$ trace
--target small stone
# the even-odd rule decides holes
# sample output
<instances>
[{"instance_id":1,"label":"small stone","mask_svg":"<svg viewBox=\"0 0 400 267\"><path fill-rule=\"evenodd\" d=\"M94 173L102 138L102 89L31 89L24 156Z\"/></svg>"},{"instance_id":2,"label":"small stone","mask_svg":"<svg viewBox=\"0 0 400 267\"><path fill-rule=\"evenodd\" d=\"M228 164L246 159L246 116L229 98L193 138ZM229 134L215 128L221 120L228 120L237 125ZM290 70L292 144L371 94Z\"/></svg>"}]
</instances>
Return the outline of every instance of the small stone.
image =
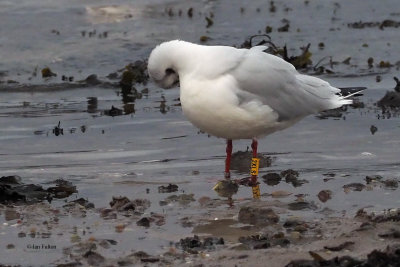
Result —
<instances>
[{"instance_id":1,"label":"small stone","mask_svg":"<svg viewBox=\"0 0 400 267\"><path fill-rule=\"evenodd\" d=\"M6 221L8 221L18 219L20 218L20 214L14 209L10 208L7 208L4 212L4 216Z\"/></svg>"},{"instance_id":2,"label":"small stone","mask_svg":"<svg viewBox=\"0 0 400 267\"><path fill-rule=\"evenodd\" d=\"M121 224L117 225L116 224L115 229L117 233L122 233L124 231L125 227L125 225Z\"/></svg>"},{"instance_id":3,"label":"small stone","mask_svg":"<svg viewBox=\"0 0 400 267\"><path fill-rule=\"evenodd\" d=\"M158 258L143 258L142 257L141 262L148 263L155 263L160 261L160 259Z\"/></svg>"},{"instance_id":4,"label":"small stone","mask_svg":"<svg viewBox=\"0 0 400 267\"><path fill-rule=\"evenodd\" d=\"M57 74L52 72L50 68L48 67L46 67L41 70L42 76L42 78L47 78L57 76Z\"/></svg>"},{"instance_id":5,"label":"small stone","mask_svg":"<svg viewBox=\"0 0 400 267\"><path fill-rule=\"evenodd\" d=\"M81 241L81 237L79 235L75 234L73 234L70 238L70 242L72 243L76 243Z\"/></svg>"},{"instance_id":6,"label":"small stone","mask_svg":"<svg viewBox=\"0 0 400 267\"><path fill-rule=\"evenodd\" d=\"M178 185L174 184L169 184L166 186L159 186L158 188L158 192L161 193L170 193L178 191Z\"/></svg>"},{"instance_id":7,"label":"small stone","mask_svg":"<svg viewBox=\"0 0 400 267\"><path fill-rule=\"evenodd\" d=\"M267 185L273 186L279 184L282 178L279 173L267 173L267 174L262 176L262 178Z\"/></svg>"},{"instance_id":8,"label":"small stone","mask_svg":"<svg viewBox=\"0 0 400 267\"><path fill-rule=\"evenodd\" d=\"M366 176L366 178L365 179L367 184L369 184L373 182L377 182L383 180L383 177L379 175L374 175L372 176Z\"/></svg>"},{"instance_id":9,"label":"small stone","mask_svg":"<svg viewBox=\"0 0 400 267\"><path fill-rule=\"evenodd\" d=\"M14 249L15 247L15 245L13 244L8 244L6 248L9 249Z\"/></svg>"},{"instance_id":10,"label":"small stone","mask_svg":"<svg viewBox=\"0 0 400 267\"><path fill-rule=\"evenodd\" d=\"M148 217L144 217L142 218L138 221L137 222L136 224L139 226L148 227L150 227L150 219Z\"/></svg>"},{"instance_id":11,"label":"small stone","mask_svg":"<svg viewBox=\"0 0 400 267\"><path fill-rule=\"evenodd\" d=\"M317 194L319 195L317 195L320 201L324 203L330 199L331 199L332 195L333 194L331 190L322 190Z\"/></svg>"},{"instance_id":12,"label":"small stone","mask_svg":"<svg viewBox=\"0 0 400 267\"><path fill-rule=\"evenodd\" d=\"M23 238L26 237L26 233L22 232L19 232L18 235L19 238Z\"/></svg>"},{"instance_id":13,"label":"small stone","mask_svg":"<svg viewBox=\"0 0 400 267\"><path fill-rule=\"evenodd\" d=\"M94 266L99 266L104 262L105 258L101 255L98 253L91 250L90 250L84 254L83 257L87 259L88 264Z\"/></svg>"},{"instance_id":14,"label":"small stone","mask_svg":"<svg viewBox=\"0 0 400 267\"><path fill-rule=\"evenodd\" d=\"M378 130L378 128L376 126L372 125L371 124L370 131L373 136Z\"/></svg>"},{"instance_id":15,"label":"small stone","mask_svg":"<svg viewBox=\"0 0 400 267\"><path fill-rule=\"evenodd\" d=\"M292 231L290 234L290 237L295 240L299 240L302 236L300 232L296 231Z\"/></svg>"},{"instance_id":16,"label":"small stone","mask_svg":"<svg viewBox=\"0 0 400 267\"><path fill-rule=\"evenodd\" d=\"M275 239L280 239L285 237L285 234L283 232L279 232L273 235L274 240Z\"/></svg>"},{"instance_id":17,"label":"small stone","mask_svg":"<svg viewBox=\"0 0 400 267\"><path fill-rule=\"evenodd\" d=\"M294 232L295 231L302 233L307 231L308 230L307 227L306 227L303 225L298 225L294 228Z\"/></svg>"},{"instance_id":18,"label":"small stone","mask_svg":"<svg viewBox=\"0 0 400 267\"><path fill-rule=\"evenodd\" d=\"M343 186L345 192L352 191L363 191L361 190L365 189L365 185L360 183L349 183L351 184L347 184Z\"/></svg>"},{"instance_id":19,"label":"small stone","mask_svg":"<svg viewBox=\"0 0 400 267\"><path fill-rule=\"evenodd\" d=\"M392 189L394 189L398 188L398 181L394 179L388 179L384 181L383 180L383 184L386 185L384 186Z\"/></svg>"},{"instance_id":20,"label":"small stone","mask_svg":"<svg viewBox=\"0 0 400 267\"><path fill-rule=\"evenodd\" d=\"M297 218L288 218L283 225L286 228L296 227L296 226L304 224L304 221L301 220Z\"/></svg>"},{"instance_id":21,"label":"small stone","mask_svg":"<svg viewBox=\"0 0 400 267\"><path fill-rule=\"evenodd\" d=\"M242 207L239 212L238 218L239 222L244 223L256 225L265 225L274 224L278 222L279 220L279 216L270 208L266 208L246 207Z\"/></svg>"},{"instance_id":22,"label":"small stone","mask_svg":"<svg viewBox=\"0 0 400 267\"><path fill-rule=\"evenodd\" d=\"M254 249L265 249L270 247L271 245L268 236L262 235L253 235L255 236L240 237L238 241Z\"/></svg>"},{"instance_id":23,"label":"small stone","mask_svg":"<svg viewBox=\"0 0 400 267\"><path fill-rule=\"evenodd\" d=\"M288 247L290 244L290 240L286 238L278 238L280 239L273 240L273 246L275 246Z\"/></svg>"},{"instance_id":24,"label":"small stone","mask_svg":"<svg viewBox=\"0 0 400 267\"><path fill-rule=\"evenodd\" d=\"M315 204L310 203L305 201L297 201L288 204L288 208L291 210L295 210L312 209L316 209L316 208Z\"/></svg>"},{"instance_id":25,"label":"small stone","mask_svg":"<svg viewBox=\"0 0 400 267\"><path fill-rule=\"evenodd\" d=\"M210 41L210 37L204 35L200 37L200 42L202 42L203 43L208 41L209 39Z\"/></svg>"}]
</instances>

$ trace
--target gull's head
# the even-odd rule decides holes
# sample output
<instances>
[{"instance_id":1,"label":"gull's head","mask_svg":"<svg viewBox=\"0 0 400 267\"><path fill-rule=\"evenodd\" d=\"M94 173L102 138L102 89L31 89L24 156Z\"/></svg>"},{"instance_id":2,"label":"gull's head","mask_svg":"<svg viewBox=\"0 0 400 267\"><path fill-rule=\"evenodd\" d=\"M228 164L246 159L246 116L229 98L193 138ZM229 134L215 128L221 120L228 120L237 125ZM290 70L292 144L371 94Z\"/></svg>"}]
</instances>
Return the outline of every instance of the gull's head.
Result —
<instances>
[{"instance_id":1,"label":"gull's head","mask_svg":"<svg viewBox=\"0 0 400 267\"><path fill-rule=\"evenodd\" d=\"M167 89L175 86L179 84L179 74L178 72L179 68L178 64L180 59L178 55L180 49L182 45L187 42L175 40L160 44L152 51L148 60L148 72L150 77L161 87Z\"/></svg>"}]
</instances>

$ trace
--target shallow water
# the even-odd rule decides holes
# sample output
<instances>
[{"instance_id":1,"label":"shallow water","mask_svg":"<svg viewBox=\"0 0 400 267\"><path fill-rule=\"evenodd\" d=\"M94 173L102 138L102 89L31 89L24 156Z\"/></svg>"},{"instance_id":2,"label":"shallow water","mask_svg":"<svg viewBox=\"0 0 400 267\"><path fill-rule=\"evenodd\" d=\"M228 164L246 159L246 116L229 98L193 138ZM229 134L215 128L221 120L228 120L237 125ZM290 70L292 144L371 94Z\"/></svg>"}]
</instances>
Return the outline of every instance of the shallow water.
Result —
<instances>
[{"instance_id":1,"label":"shallow water","mask_svg":"<svg viewBox=\"0 0 400 267\"><path fill-rule=\"evenodd\" d=\"M268 12L269 2L257 1L240 13L241 1L173 1L166 3L139 1L116 1L117 14L103 16L98 7L109 5L108 1L72 1L67 4L62 1L34 1L5 2L0 3L0 100L0 175L20 175L26 183L44 184L58 178L69 180L77 186L79 197L87 198L98 207L106 207L113 196L126 196L130 198L147 198L153 203L147 211L167 214L166 224L146 230L135 226L126 230L124 235L116 234L112 224L101 219L94 212L84 220L66 216L64 223L83 229L85 223L97 227L94 232L97 238L104 236L118 240L117 250L121 255L130 250L142 250L152 253L161 253L169 243L191 233L192 228L182 228L178 222L180 218L204 212L196 201L185 207L175 204L165 207L157 204L170 194L158 194L158 185L174 183L179 185L180 192L194 193L197 201L201 197L219 198L211 188L223 175L225 141L199 133L183 116L178 103L179 89L161 90L151 83L137 86L138 92L147 87L150 91L138 100L118 88L86 87L70 89L52 89L51 83L61 83L61 75L74 76L75 80L81 80L93 72L102 78L131 62L146 58L153 47L161 41L176 38L197 42L202 34L211 37L209 44L240 45L247 37L264 30L266 25L273 26L272 39L278 45L288 44L290 54L299 54L299 47L311 43L313 64L327 55L340 62L351 56L351 65L341 64L333 68L336 74L322 77L338 87L351 86L365 86L370 89L359 99L366 104L366 108L358 109L349 108L344 118L323 120L310 116L289 129L269 136L259 142L259 151L274 158L272 166L261 170L260 176L271 171L278 172L291 168L300 172L300 178L310 182L296 188L284 181L275 186L268 186L260 180L262 193L283 190L298 194L306 194L306 199L317 204L317 211L293 211L289 214L312 218L322 216L317 212L329 207L336 214L353 215L359 208L368 207L378 210L399 206L398 191L376 186L372 191L344 192L343 185L351 183L363 183L366 175L381 175L385 178L399 178L399 134L400 118L378 119L380 112L373 104L394 87L393 76L398 75L398 67L368 69L367 59L372 56L376 63L382 60L394 63L400 61L398 28L384 28L348 29L347 23L365 20L381 21L385 19L400 20L394 8L397 1L385 1L385 5L372 1L346 1L337 6L331 1L322 3L314 1L308 2L276 1L277 11L273 13ZM70 244L68 234L61 237L52 236L47 242L57 245L57 250L38 259L37 253L25 249L29 242L39 242L34 239L16 237L19 230L12 221L0 226L0 248L12 242L16 248L11 250L0 249L2 263L26 263L28 259L38 264L49 264L62 256L61 248ZM234 199L235 204L247 201L251 196L250 188L240 188ZM316 196L321 189L333 190L333 198L325 203L320 202ZM48 65L58 76L44 82L39 70ZM112 117L104 115L113 105L130 114ZM275 32L285 17L291 24L289 32ZM204 16L213 11L215 24L206 30ZM234 150L246 150L250 144L248 140L234 142ZM56 136L53 132L59 121L64 134ZM336 173L334 179L324 182L325 173ZM194 18L188 18L186 12L189 7L194 7ZM371 124L379 128L373 136L370 131ZM292 202L296 197L288 196L282 202ZM375 73L381 73L382 81L377 83ZM169 16L165 9L173 8L174 16ZM317 49L320 42L325 42L325 49ZM224 210L229 205L223 205L214 209ZM7 80L16 80L19 84L7 83ZM40 85L35 92L30 85ZM0 215L0 223L6 223L5 218ZM234 173L234 178L246 175ZM94 38L87 35L95 30ZM107 37L98 37L106 31ZM53 205L63 205L62 200ZM177 15L180 8L183 16ZM286 13L285 7L292 9Z\"/></svg>"}]
</instances>

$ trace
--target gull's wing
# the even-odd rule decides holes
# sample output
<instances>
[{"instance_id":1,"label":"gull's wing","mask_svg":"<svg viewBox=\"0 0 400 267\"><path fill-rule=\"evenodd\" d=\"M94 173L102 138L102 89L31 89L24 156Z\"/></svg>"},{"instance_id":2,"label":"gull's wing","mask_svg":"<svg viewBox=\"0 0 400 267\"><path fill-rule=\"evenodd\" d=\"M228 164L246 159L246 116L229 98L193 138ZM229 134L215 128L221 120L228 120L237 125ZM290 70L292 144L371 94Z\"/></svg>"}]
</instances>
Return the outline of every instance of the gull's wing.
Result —
<instances>
[{"instance_id":1,"label":"gull's wing","mask_svg":"<svg viewBox=\"0 0 400 267\"><path fill-rule=\"evenodd\" d=\"M241 63L229 73L234 77L237 82L237 89L236 93L241 103L247 103L253 101L260 101L271 108L278 113L280 121L294 119L318 112L324 110L339 107L345 104L351 103L351 100L345 100L336 94L341 90L331 86L326 82L318 78L300 74L297 71L294 66L280 58L263 52L259 49L253 49L247 50L246 55L242 57Z\"/></svg>"}]
</instances>

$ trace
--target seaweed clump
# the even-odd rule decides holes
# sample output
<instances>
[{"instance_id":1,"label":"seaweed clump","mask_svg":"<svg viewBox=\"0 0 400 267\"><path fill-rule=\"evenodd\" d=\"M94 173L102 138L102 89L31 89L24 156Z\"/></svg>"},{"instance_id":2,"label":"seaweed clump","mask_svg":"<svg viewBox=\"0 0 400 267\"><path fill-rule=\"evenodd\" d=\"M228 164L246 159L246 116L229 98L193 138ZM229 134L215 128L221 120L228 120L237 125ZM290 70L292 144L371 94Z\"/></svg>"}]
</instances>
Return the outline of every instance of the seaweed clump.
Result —
<instances>
[{"instance_id":1,"label":"seaweed clump","mask_svg":"<svg viewBox=\"0 0 400 267\"><path fill-rule=\"evenodd\" d=\"M279 56L286 61L290 63L297 69L304 69L308 68L312 66L312 59L311 61L312 54L310 51L310 44L308 44L304 47L301 47L301 53L298 55L289 55L288 52L287 46L280 47L276 45L272 41L270 36L266 34L262 34L260 35L255 35L251 36L242 43L241 48L251 48L255 46L265 45L269 46L268 47L265 52L275 55ZM259 37L263 37L262 40L256 43L255 44L254 39Z\"/></svg>"}]
</instances>

